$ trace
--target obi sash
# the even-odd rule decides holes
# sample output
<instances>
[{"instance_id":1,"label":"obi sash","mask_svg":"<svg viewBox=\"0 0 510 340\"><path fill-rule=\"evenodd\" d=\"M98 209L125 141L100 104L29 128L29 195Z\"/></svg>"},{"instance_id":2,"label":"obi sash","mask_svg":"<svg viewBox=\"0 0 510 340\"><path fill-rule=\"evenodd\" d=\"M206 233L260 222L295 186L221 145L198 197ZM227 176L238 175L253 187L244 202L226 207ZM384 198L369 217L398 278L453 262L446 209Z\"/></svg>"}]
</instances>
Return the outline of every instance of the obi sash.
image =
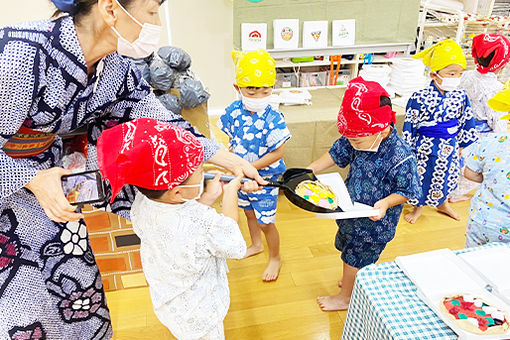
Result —
<instances>
[{"instance_id":1,"label":"obi sash","mask_svg":"<svg viewBox=\"0 0 510 340\"><path fill-rule=\"evenodd\" d=\"M492 127L491 129L489 125L487 120L475 120L475 127L478 132L483 133L488 133L493 132Z\"/></svg>"},{"instance_id":2,"label":"obi sash","mask_svg":"<svg viewBox=\"0 0 510 340\"><path fill-rule=\"evenodd\" d=\"M418 129L418 133L424 136L436 138L442 138L447 139L452 138L458 135L458 119L452 119L444 122L439 122L432 126L423 126Z\"/></svg>"},{"instance_id":3,"label":"obi sash","mask_svg":"<svg viewBox=\"0 0 510 340\"><path fill-rule=\"evenodd\" d=\"M48 149L52 144L55 138L55 134L39 132L28 128L24 126L21 126L17 133L11 137L3 147L2 149L6 154L12 158L24 158L39 155Z\"/></svg>"}]
</instances>

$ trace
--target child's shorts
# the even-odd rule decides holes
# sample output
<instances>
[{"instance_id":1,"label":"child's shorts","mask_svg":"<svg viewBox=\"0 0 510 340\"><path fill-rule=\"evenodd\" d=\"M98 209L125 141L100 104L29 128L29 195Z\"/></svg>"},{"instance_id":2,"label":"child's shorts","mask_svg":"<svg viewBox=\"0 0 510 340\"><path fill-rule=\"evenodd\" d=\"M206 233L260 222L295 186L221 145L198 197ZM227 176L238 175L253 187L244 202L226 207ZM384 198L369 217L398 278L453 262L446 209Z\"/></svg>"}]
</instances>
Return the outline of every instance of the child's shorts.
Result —
<instances>
[{"instance_id":1,"label":"child's shorts","mask_svg":"<svg viewBox=\"0 0 510 340\"><path fill-rule=\"evenodd\" d=\"M467 224L466 239L466 247L474 247L486 244L486 243L493 242L510 243L510 233L509 231L510 227L506 226L496 227L487 226L479 223L470 218L469 219Z\"/></svg>"},{"instance_id":2,"label":"child's shorts","mask_svg":"<svg viewBox=\"0 0 510 340\"><path fill-rule=\"evenodd\" d=\"M239 207L245 210L254 210L258 223L265 225L275 223L276 209L279 189L271 187L264 187L260 190L253 193L247 193L243 191L238 191ZM273 176L272 180L276 180L279 176Z\"/></svg>"},{"instance_id":3,"label":"child's shorts","mask_svg":"<svg viewBox=\"0 0 510 340\"><path fill-rule=\"evenodd\" d=\"M365 242L362 237L342 233L339 227L335 240L335 246L341 253L341 259L347 264L356 268L361 268L374 263L378 260L380 255L385 248L386 243L377 243Z\"/></svg>"}]
</instances>

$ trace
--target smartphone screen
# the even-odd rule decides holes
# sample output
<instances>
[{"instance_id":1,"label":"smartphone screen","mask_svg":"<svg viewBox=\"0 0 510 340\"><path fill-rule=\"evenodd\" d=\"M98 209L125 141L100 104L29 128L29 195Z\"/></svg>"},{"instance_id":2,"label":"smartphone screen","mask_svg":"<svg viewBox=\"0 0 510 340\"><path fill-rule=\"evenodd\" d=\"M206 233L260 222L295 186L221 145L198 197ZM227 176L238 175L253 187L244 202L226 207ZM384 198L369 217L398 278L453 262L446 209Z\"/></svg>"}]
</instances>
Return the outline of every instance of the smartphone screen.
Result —
<instances>
[{"instance_id":1,"label":"smartphone screen","mask_svg":"<svg viewBox=\"0 0 510 340\"><path fill-rule=\"evenodd\" d=\"M64 176L62 176L62 187L65 195L71 205L79 205L100 202L105 199L103 183L101 175L98 171L90 171Z\"/></svg>"}]
</instances>

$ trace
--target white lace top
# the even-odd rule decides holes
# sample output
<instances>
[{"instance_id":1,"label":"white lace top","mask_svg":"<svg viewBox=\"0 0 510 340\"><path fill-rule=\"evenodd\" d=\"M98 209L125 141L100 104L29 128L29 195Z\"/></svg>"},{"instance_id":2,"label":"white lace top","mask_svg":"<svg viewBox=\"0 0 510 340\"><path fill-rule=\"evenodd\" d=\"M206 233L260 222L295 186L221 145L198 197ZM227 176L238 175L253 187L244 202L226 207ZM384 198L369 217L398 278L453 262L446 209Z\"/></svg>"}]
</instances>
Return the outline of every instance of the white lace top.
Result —
<instances>
[{"instance_id":1,"label":"white lace top","mask_svg":"<svg viewBox=\"0 0 510 340\"><path fill-rule=\"evenodd\" d=\"M493 132L498 133L507 131L507 121L499 118L505 114L505 113L492 110L488 105L488 100L494 96L502 89L504 85L498 81L496 73L490 72L486 74L482 74L475 70L471 70L465 72L462 78L460 87L466 91L473 109L474 118L477 120L487 120L489 127L493 129Z\"/></svg>"},{"instance_id":2,"label":"white lace top","mask_svg":"<svg viewBox=\"0 0 510 340\"><path fill-rule=\"evenodd\" d=\"M141 256L143 269L150 288L151 297L156 315L178 339L198 338L204 335L225 318L230 302L227 274L226 258L243 258L246 253L246 244L236 222L232 219L216 212L213 208L194 201L174 205L152 201L138 192L131 210L131 218L134 230L141 240Z\"/></svg>"}]
</instances>

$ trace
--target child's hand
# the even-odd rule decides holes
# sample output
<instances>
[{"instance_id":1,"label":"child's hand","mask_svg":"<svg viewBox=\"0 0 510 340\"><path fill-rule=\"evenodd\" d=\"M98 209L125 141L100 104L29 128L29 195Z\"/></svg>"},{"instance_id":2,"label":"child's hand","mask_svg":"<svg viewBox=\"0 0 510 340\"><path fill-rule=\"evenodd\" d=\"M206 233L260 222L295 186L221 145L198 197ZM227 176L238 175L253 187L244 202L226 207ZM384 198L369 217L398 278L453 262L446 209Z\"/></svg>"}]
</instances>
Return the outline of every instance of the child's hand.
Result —
<instances>
[{"instance_id":1,"label":"child's hand","mask_svg":"<svg viewBox=\"0 0 510 340\"><path fill-rule=\"evenodd\" d=\"M249 193L258 191L261 187L259 185L256 181L249 181L242 184L242 190L245 192Z\"/></svg>"},{"instance_id":2,"label":"child's hand","mask_svg":"<svg viewBox=\"0 0 510 340\"><path fill-rule=\"evenodd\" d=\"M389 205L387 201L384 199L377 201L374 205L374 209L378 209L379 211L379 215L377 216L368 217L373 221L377 221L381 219L385 216L388 209L389 209Z\"/></svg>"},{"instance_id":3,"label":"child's hand","mask_svg":"<svg viewBox=\"0 0 510 340\"><path fill-rule=\"evenodd\" d=\"M222 185L220 182L221 173L217 173L214 179L206 181L206 187L204 192L197 202L199 202L203 204L211 206L218 198L222 193Z\"/></svg>"},{"instance_id":4,"label":"child's hand","mask_svg":"<svg viewBox=\"0 0 510 340\"><path fill-rule=\"evenodd\" d=\"M232 180L226 184L223 184L223 190L225 194L232 193L237 193L241 186L241 181L243 177L243 175L241 174L239 174Z\"/></svg>"}]
</instances>

